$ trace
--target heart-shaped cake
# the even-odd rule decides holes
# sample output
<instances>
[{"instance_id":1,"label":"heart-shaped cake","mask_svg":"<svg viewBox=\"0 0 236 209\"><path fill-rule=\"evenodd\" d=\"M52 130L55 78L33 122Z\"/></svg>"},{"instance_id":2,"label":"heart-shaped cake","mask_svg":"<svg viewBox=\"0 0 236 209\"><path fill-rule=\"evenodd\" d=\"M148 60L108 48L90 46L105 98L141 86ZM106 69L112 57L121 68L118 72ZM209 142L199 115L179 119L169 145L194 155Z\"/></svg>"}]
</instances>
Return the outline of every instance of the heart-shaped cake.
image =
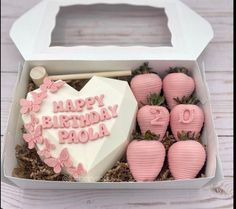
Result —
<instances>
[{"instance_id":1,"label":"heart-shaped cake","mask_svg":"<svg viewBox=\"0 0 236 209\"><path fill-rule=\"evenodd\" d=\"M53 168L55 173L64 172L70 174L77 180L83 182L91 182L98 181L104 174L109 169L121 158L124 153L135 125L136 120L137 104L136 100L127 82L108 78L93 76L79 92L63 81L58 81L54 82L46 78L40 88L28 93L26 99L20 99L22 117L26 131L23 135L24 140L27 142L30 149L35 148L43 161L49 166Z\"/></svg>"}]
</instances>

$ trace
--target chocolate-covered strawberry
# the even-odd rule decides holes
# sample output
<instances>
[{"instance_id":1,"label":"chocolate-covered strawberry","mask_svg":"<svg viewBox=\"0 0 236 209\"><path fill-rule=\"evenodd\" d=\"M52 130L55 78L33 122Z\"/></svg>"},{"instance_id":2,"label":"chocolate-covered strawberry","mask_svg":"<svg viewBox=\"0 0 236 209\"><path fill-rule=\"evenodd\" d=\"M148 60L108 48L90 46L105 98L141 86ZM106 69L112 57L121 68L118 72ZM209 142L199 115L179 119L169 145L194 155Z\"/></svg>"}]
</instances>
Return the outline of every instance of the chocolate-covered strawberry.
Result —
<instances>
[{"instance_id":1,"label":"chocolate-covered strawberry","mask_svg":"<svg viewBox=\"0 0 236 209\"><path fill-rule=\"evenodd\" d=\"M196 105L199 101L195 97L191 97L185 98L185 97L181 99L175 98L175 101L180 104L177 105L171 110L170 115L170 126L173 134L177 141L178 139L179 141L178 133L185 132L191 132L195 134L201 133L200 132L203 126L204 120L204 115L203 111L200 107Z\"/></svg>"},{"instance_id":2,"label":"chocolate-covered strawberry","mask_svg":"<svg viewBox=\"0 0 236 209\"><path fill-rule=\"evenodd\" d=\"M150 66L149 68L148 63L144 63L144 64L134 71L133 74L134 76L131 81L130 84L132 91L138 103L139 107L143 105L141 104L146 104L147 100L146 102L147 95L154 93L160 94L162 87L162 81L160 77L155 73L152 72Z\"/></svg>"},{"instance_id":3,"label":"chocolate-covered strawberry","mask_svg":"<svg viewBox=\"0 0 236 209\"><path fill-rule=\"evenodd\" d=\"M190 140L187 138L182 140L175 143L169 148L168 153L168 163L170 171L175 180L182 179L191 179L195 178L204 165L206 158L206 152L202 144L195 140ZM185 136L186 137L186 133Z\"/></svg>"},{"instance_id":4,"label":"chocolate-covered strawberry","mask_svg":"<svg viewBox=\"0 0 236 209\"><path fill-rule=\"evenodd\" d=\"M159 174L163 166L164 161L165 157L165 149L162 143L158 141L159 137L158 136L153 134L149 131L145 133L144 137L139 136L135 137L133 141L128 145L127 152L127 159L130 170L132 174L136 181L152 181L156 179L156 178Z\"/></svg>"},{"instance_id":5,"label":"chocolate-covered strawberry","mask_svg":"<svg viewBox=\"0 0 236 209\"><path fill-rule=\"evenodd\" d=\"M138 111L137 116L137 120L142 134L144 134L149 130L153 133L157 135L160 135L159 140L160 141L162 140L164 136L169 123L169 112L166 107L162 106L161 106L164 102L164 97L154 93L155 94L150 94L147 98L147 105L141 107Z\"/></svg>"},{"instance_id":6,"label":"chocolate-covered strawberry","mask_svg":"<svg viewBox=\"0 0 236 209\"><path fill-rule=\"evenodd\" d=\"M185 68L181 68L175 67L177 68L170 68L170 69L168 73L163 80L163 89L164 93L169 109L171 109L176 105L177 105L176 101L173 99L177 97L181 99L185 96L185 97L189 97L193 92L195 88L195 83L193 79L188 74L188 70Z\"/></svg>"}]
</instances>

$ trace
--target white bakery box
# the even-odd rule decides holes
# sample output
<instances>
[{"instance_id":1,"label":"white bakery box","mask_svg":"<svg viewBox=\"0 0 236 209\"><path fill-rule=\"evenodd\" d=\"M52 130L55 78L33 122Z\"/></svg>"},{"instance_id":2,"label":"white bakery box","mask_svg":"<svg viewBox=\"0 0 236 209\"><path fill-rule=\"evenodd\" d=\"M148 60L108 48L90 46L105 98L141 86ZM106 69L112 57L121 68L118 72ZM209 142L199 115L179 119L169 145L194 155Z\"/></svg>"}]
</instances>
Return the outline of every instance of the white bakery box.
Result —
<instances>
[{"instance_id":1,"label":"white bakery box","mask_svg":"<svg viewBox=\"0 0 236 209\"><path fill-rule=\"evenodd\" d=\"M11 28L10 35L12 39L25 59L23 66L19 70L12 105L4 138L4 145L1 164L2 168L1 181L26 189L197 189L217 182L223 179L222 169L218 149L218 140L214 126L209 92L205 78L204 63L201 57L199 57L204 49L213 37L213 32L210 24L180 1L176 0L145 0L140 1L130 0L88 0L84 1L80 0L46 0L42 1L18 19ZM22 143L22 135L21 128L23 123L21 118L20 111L19 99L25 96L28 82L30 69L35 66L44 66L50 75L59 74L69 74L86 72L135 69L147 60L152 68L156 70L161 77L165 74L165 70L172 66L182 66L190 69L192 75L196 83L196 94L200 101L205 114L205 124L202 137L203 142L207 145L207 160L205 173L205 177L188 180L156 181L154 182L120 182L116 183L100 182L85 183L79 182L48 181L24 179L11 176L13 169L17 164L15 153L15 146ZM140 6L149 6L155 8L164 8L166 14L168 19L168 27L171 33L171 42L172 46L150 47L144 46L129 46L123 47L114 45L104 46L83 46L63 47L59 46L53 47L49 47L51 42L51 34L56 22L56 16L60 8L73 5L90 5L92 4L122 4L123 8L127 5Z\"/></svg>"}]
</instances>

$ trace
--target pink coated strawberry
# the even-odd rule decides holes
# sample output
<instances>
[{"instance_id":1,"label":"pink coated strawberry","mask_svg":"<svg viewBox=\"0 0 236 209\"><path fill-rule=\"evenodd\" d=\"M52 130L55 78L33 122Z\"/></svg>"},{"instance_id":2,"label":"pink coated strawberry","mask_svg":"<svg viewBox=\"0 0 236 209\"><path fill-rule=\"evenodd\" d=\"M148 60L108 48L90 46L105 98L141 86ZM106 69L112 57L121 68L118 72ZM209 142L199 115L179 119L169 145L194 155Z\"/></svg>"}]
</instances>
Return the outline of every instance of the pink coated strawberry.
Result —
<instances>
[{"instance_id":1,"label":"pink coated strawberry","mask_svg":"<svg viewBox=\"0 0 236 209\"><path fill-rule=\"evenodd\" d=\"M195 83L193 79L185 73L187 73L187 69L183 68L171 68L168 75L163 79L163 89L165 97L166 98L169 109L172 109L178 103L173 99L177 97L180 98L184 97L189 97L193 92L195 88Z\"/></svg>"},{"instance_id":2,"label":"pink coated strawberry","mask_svg":"<svg viewBox=\"0 0 236 209\"><path fill-rule=\"evenodd\" d=\"M137 116L137 120L141 130L141 133L144 134L149 130L153 133L160 136L159 140L160 142L163 138L169 124L169 112L166 107L160 106L164 101L164 97L162 97L156 94L151 94L147 99L149 105L146 105L142 107L138 110Z\"/></svg>"},{"instance_id":3,"label":"pink coated strawberry","mask_svg":"<svg viewBox=\"0 0 236 209\"><path fill-rule=\"evenodd\" d=\"M163 166L164 161L165 157L165 149L162 143L156 140L145 140L135 139L128 145L127 152L127 159L130 170L132 174L136 181L152 181L156 179L156 178L159 174Z\"/></svg>"},{"instance_id":4,"label":"pink coated strawberry","mask_svg":"<svg viewBox=\"0 0 236 209\"><path fill-rule=\"evenodd\" d=\"M178 133L186 132L190 132L195 134L195 135L199 134L202 128L204 121L204 114L202 109L196 105L188 104L179 104L172 109L170 113L170 126L173 134L177 141L179 138Z\"/></svg>"},{"instance_id":5,"label":"pink coated strawberry","mask_svg":"<svg viewBox=\"0 0 236 209\"><path fill-rule=\"evenodd\" d=\"M153 73L150 72L151 68L148 67L148 63L144 63L140 68L136 69L134 74L136 74L132 79L130 83L131 88L134 95L135 96L138 103L139 107L143 105L141 104L146 104L146 99L147 95L154 93L160 94L162 87L162 81L160 77L157 74Z\"/></svg>"},{"instance_id":6,"label":"pink coated strawberry","mask_svg":"<svg viewBox=\"0 0 236 209\"><path fill-rule=\"evenodd\" d=\"M176 180L181 179L191 179L195 178L203 166L205 162L206 158L206 153L204 148L199 142L192 140L187 140L185 141L179 141L173 144L169 149L168 154L168 158L169 168L172 175Z\"/></svg>"}]
</instances>

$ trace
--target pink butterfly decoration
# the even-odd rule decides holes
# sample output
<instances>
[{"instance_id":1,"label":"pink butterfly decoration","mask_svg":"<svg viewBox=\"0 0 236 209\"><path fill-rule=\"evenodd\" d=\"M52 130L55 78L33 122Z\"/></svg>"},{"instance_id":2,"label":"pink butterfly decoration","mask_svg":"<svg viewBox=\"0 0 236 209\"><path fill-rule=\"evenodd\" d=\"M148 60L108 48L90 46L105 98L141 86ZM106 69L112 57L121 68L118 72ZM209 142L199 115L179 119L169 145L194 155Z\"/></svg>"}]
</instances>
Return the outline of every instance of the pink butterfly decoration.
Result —
<instances>
[{"instance_id":1,"label":"pink butterfly decoration","mask_svg":"<svg viewBox=\"0 0 236 209\"><path fill-rule=\"evenodd\" d=\"M65 82L63 81L59 81L55 82L51 81L48 77L45 77L43 83L40 87L40 88L42 91L46 91L47 89L51 92L53 93L55 92L65 84Z\"/></svg>"},{"instance_id":2,"label":"pink butterfly decoration","mask_svg":"<svg viewBox=\"0 0 236 209\"><path fill-rule=\"evenodd\" d=\"M42 131L42 127L43 126L39 125L35 128L34 132L30 133L23 134L23 138L27 143L28 141L28 147L29 149L33 149L34 148L36 143L40 143L41 145L43 142Z\"/></svg>"},{"instance_id":3,"label":"pink butterfly decoration","mask_svg":"<svg viewBox=\"0 0 236 209\"><path fill-rule=\"evenodd\" d=\"M28 124L27 122L24 126L26 130L27 128L28 132L33 132L35 127L39 122L38 118L35 118L37 117L33 114L29 115L31 116L31 120Z\"/></svg>"},{"instance_id":4,"label":"pink butterfly decoration","mask_svg":"<svg viewBox=\"0 0 236 209\"><path fill-rule=\"evenodd\" d=\"M45 138L44 140L45 148L37 152L40 156L45 156L43 157L47 158L51 157L50 150L55 149L55 145L54 144L50 144L48 140L48 139Z\"/></svg>"},{"instance_id":5,"label":"pink butterfly decoration","mask_svg":"<svg viewBox=\"0 0 236 209\"><path fill-rule=\"evenodd\" d=\"M32 98L33 96L33 101L39 103L40 105L45 97L46 99L47 94L46 91L43 91L39 93L33 92L31 92Z\"/></svg>"},{"instance_id":6,"label":"pink butterfly decoration","mask_svg":"<svg viewBox=\"0 0 236 209\"><path fill-rule=\"evenodd\" d=\"M40 105L39 101L30 101L25 99L21 99L20 102L21 107L20 112L23 114L33 111L34 112L38 112L40 109Z\"/></svg>"},{"instance_id":7,"label":"pink butterfly decoration","mask_svg":"<svg viewBox=\"0 0 236 209\"><path fill-rule=\"evenodd\" d=\"M53 167L54 172L56 173L60 173L63 166L67 167L71 167L72 166L72 162L69 157L69 154L67 148L64 148L61 152L59 156L59 158L56 158L52 157L44 160L44 161L48 166Z\"/></svg>"},{"instance_id":8,"label":"pink butterfly decoration","mask_svg":"<svg viewBox=\"0 0 236 209\"><path fill-rule=\"evenodd\" d=\"M76 166L78 167L71 167L67 169L70 174L75 178L78 178L81 174L85 174L86 172L86 171L83 166L82 163L80 163Z\"/></svg>"}]
</instances>

